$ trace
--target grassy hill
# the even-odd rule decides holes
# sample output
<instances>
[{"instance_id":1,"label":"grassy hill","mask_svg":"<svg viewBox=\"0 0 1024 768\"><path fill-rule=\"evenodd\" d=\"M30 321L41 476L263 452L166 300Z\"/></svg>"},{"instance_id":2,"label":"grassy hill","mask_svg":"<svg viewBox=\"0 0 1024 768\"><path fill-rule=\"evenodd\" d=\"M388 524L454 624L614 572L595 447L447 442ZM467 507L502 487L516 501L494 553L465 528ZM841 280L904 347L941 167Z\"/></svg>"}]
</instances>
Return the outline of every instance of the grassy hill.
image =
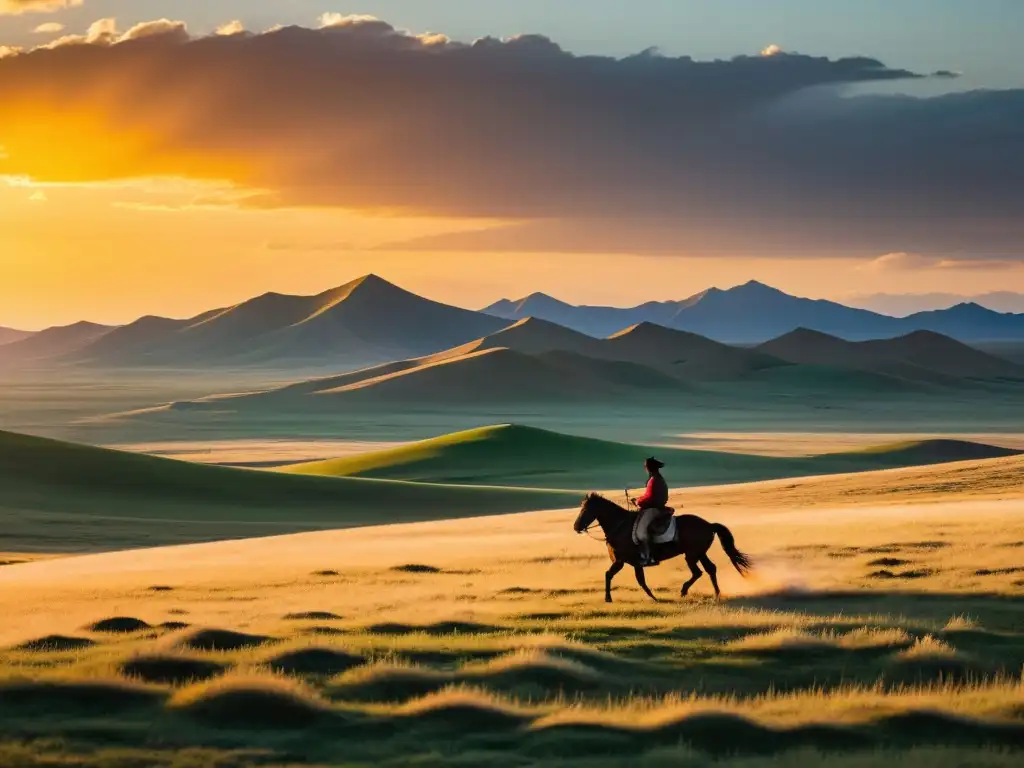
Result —
<instances>
[{"instance_id":1,"label":"grassy hill","mask_svg":"<svg viewBox=\"0 0 1024 768\"><path fill-rule=\"evenodd\" d=\"M173 403L163 409L170 411L233 410L264 413L306 411L345 413L347 409L370 407L446 407L497 404L608 402L632 396L668 396L679 391L683 384L667 374L634 363L597 359L570 352L556 351L528 354L497 346L450 356L440 355L389 363L335 376L312 379L269 390L214 396L192 401Z\"/></svg>"},{"instance_id":2,"label":"grassy hill","mask_svg":"<svg viewBox=\"0 0 1024 768\"><path fill-rule=\"evenodd\" d=\"M675 486L726 484L778 478L909 466L1016 455L1016 451L975 443L950 440L934 440L886 445L861 451L809 457L771 457L722 452L660 448L585 438L519 425L500 425L459 432L397 448L332 460L293 465L279 470L291 474L339 477L370 477L409 481L584 489L640 485L646 480L642 461L653 453L667 464L666 475Z\"/></svg>"},{"instance_id":3,"label":"grassy hill","mask_svg":"<svg viewBox=\"0 0 1024 768\"><path fill-rule=\"evenodd\" d=\"M210 466L75 444L0 431L0 551L29 547L47 549L81 537L100 548L237 537L297 530L358 526L575 506L579 495L521 489L431 485L375 480L310 477Z\"/></svg>"},{"instance_id":4,"label":"grassy hill","mask_svg":"<svg viewBox=\"0 0 1024 768\"><path fill-rule=\"evenodd\" d=\"M815 458L824 465L830 462L863 462L871 464L876 468L894 468L1010 457L1020 455L1020 451L975 442L949 439L933 439L929 440L907 441L879 445L855 451L827 454Z\"/></svg>"},{"instance_id":5,"label":"grassy hill","mask_svg":"<svg viewBox=\"0 0 1024 768\"><path fill-rule=\"evenodd\" d=\"M898 338L853 342L808 329L799 329L757 347L759 351L796 364L874 371L905 378L938 381L951 381L969 379L1024 379L1024 367L974 348L946 336L928 331L918 331Z\"/></svg>"}]
</instances>

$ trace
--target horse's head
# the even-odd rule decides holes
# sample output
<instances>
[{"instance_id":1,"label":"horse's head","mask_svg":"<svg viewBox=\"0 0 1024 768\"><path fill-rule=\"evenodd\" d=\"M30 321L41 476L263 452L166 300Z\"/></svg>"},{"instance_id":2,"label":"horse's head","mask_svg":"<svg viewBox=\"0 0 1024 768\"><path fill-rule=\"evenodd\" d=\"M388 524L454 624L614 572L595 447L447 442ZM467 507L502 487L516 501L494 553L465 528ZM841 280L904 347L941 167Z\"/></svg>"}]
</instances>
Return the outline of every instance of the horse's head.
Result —
<instances>
[{"instance_id":1,"label":"horse's head","mask_svg":"<svg viewBox=\"0 0 1024 768\"><path fill-rule=\"evenodd\" d=\"M586 496L581 505L580 511L574 523L574 531L578 534L583 533L595 520L597 516L597 506L595 502L598 498L597 494L591 493Z\"/></svg>"}]
</instances>

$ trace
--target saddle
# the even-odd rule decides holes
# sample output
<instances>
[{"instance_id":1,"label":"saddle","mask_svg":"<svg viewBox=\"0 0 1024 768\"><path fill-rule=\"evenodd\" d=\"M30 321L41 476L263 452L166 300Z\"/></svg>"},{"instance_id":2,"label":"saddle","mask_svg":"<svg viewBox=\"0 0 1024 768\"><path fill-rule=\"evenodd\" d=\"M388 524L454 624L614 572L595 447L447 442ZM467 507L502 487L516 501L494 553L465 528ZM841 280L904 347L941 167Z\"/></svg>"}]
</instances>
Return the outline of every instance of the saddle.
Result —
<instances>
[{"instance_id":1,"label":"saddle","mask_svg":"<svg viewBox=\"0 0 1024 768\"><path fill-rule=\"evenodd\" d=\"M674 513L674 508L665 506L661 509L658 514L648 527L648 536L651 543L656 544L669 542L674 540L676 536L676 523ZM633 543L640 544L635 531L641 515L638 515L633 527Z\"/></svg>"}]
</instances>

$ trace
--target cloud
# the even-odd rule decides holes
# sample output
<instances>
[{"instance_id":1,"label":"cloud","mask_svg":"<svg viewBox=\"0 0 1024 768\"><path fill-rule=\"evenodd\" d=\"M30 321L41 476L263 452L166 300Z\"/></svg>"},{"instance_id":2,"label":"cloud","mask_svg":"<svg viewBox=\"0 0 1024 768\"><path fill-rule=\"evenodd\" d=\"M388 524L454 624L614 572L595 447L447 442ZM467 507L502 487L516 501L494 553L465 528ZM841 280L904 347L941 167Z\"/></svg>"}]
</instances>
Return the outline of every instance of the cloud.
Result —
<instances>
[{"instance_id":1,"label":"cloud","mask_svg":"<svg viewBox=\"0 0 1024 768\"><path fill-rule=\"evenodd\" d=\"M1024 256L1016 258L944 258L904 252L893 252L875 258L861 266L862 270L877 272L936 270L996 270L1024 268Z\"/></svg>"},{"instance_id":2,"label":"cloud","mask_svg":"<svg viewBox=\"0 0 1024 768\"><path fill-rule=\"evenodd\" d=\"M83 5L84 0L0 0L0 15L20 15L25 13L38 12L48 13Z\"/></svg>"},{"instance_id":3,"label":"cloud","mask_svg":"<svg viewBox=\"0 0 1024 768\"><path fill-rule=\"evenodd\" d=\"M36 34L56 34L62 32L65 28L63 24L56 22L49 22L38 25L33 31Z\"/></svg>"},{"instance_id":4,"label":"cloud","mask_svg":"<svg viewBox=\"0 0 1024 768\"><path fill-rule=\"evenodd\" d=\"M345 14L334 12L325 12L318 18L319 28L339 28L353 26L377 26L390 32L391 30L390 26L371 15L359 14Z\"/></svg>"},{"instance_id":5,"label":"cloud","mask_svg":"<svg viewBox=\"0 0 1024 768\"><path fill-rule=\"evenodd\" d=\"M49 50L72 45L111 45L118 41L117 23L115 18L102 18L92 23L84 35L69 35L58 38L45 45L40 46L35 51Z\"/></svg>"},{"instance_id":6,"label":"cloud","mask_svg":"<svg viewBox=\"0 0 1024 768\"><path fill-rule=\"evenodd\" d=\"M174 21L166 19L158 20L140 23L132 27L119 38L118 42L125 42L153 37L168 37L173 38L179 42L187 42L189 38L186 22L180 21Z\"/></svg>"},{"instance_id":7,"label":"cloud","mask_svg":"<svg viewBox=\"0 0 1024 768\"><path fill-rule=\"evenodd\" d=\"M837 90L849 85L920 77L866 57L831 59L783 51L706 62L647 51L623 58L574 55L540 34L457 42L439 34L411 34L373 17L326 14L317 29L288 27L257 34L190 36L183 23L161 20L120 33L110 20L82 35L0 61L0 141L10 153L0 172L48 180L87 181L158 175L224 181L240 191L232 205L252 207L334 207L375 212L507 220L511 225L402 244L402 248L819 256L919 252L956 260L1017 253L1024 236L1024 156L1024 91L976 92L926 99L891 96L843 97Z\"/></svg>"},{"instance_id":8,"label":"cloud","mask_svg":"<svg viewBox=\"0 0 1024 768\"><path fill-rule=\"evenodd\" d=\"M230 36L242 34L246 31L243 23L239 20L234 20L221 25L216 29L215 34L219 36Z\"/></svg>"}]
</instances>

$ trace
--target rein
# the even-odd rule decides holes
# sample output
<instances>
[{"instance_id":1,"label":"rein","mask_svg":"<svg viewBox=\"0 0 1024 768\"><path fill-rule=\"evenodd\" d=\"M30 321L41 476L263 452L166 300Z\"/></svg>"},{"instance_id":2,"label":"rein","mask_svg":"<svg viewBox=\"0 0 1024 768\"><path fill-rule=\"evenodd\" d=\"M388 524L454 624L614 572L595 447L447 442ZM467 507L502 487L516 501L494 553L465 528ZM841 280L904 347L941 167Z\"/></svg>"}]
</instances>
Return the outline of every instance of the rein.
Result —
<instances>
[{"instance_id":1,"label":"rein","mask_svg":"<svg viewBox=\"0 0 1024 768\"><path fill-rule=\"evenodd\" d=\"M599 521L595 519L590 525L583 529L583 533L594 540L607 543L608 539L606 533L605 537L601 538L595 536L591 533L591 529L596 525L600 525Z\"/></svg>"},{"instance_id":2,"label":"rein","mask_svg":"<svg viewBox=\"0 0 1024 768\"><path fill-rule=\"evenodd\" d=\"M621 519L614 527L611 531L604 531L605 535L604 538L598 538L591 534L591 529L596 525L600 526L600 519L596 517L582 532L584 533L594 540L607 543L610 536L614 534L630 521L627 519Z\"/></svg>"}]
</instances>

